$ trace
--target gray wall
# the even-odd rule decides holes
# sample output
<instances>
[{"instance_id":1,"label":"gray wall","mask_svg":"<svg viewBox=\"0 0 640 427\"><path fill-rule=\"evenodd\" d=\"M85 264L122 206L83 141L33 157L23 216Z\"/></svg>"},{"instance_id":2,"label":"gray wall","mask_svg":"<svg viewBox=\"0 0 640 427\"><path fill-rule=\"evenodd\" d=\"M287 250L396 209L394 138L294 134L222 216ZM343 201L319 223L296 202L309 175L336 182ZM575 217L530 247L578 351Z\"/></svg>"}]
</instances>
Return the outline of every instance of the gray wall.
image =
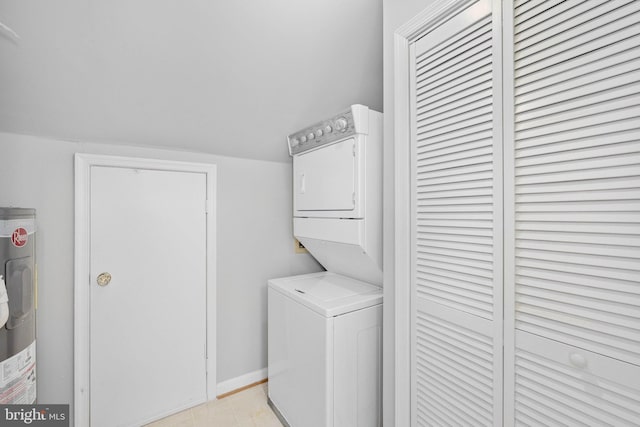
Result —
<instances>
[{"instance_id":1,"label":"gray wall","mask_svg":"<svg viewBox=\"0 0 640 427\"><path fill-rule=\"evenodd\" d=\"M266 281L270 278L320 271L320 267L310 255L294 253L292 231L291 164L250 160L186 152L110 145L66 142L0 132L0 205L37 208L37 258L39 274L39 303L37 319L38 396L41 403L73 403L73 299L74 179L73 154L78 152L201 162L218 164L217 227L218 235L217 320L217 378L219 383L266 367Z\"/></svg>"},{"instance_id":2,"label":"gray wall","mask_svg":"<svg viewBox=\"0 0 640 427\"><path fill-rule=\"evenodd\" d=\"M395 255L394 244L395 198L394 185L394 109L394 31L436 1L434 0L383 0L383 66L384 86L383 90L384 108L384 133L385 137L384 160L384 305L384 325L383 329L384 343L384 363L383 390L384 396L383 419L385 427L391 427L395 425L395 409L397 405L407 405L409 402L395 402L395 312L394 259Z\"/></svg>"},{"instance_id":3,"label":"gray wall","mask_svg":"<svg viewBox=\"0 0 640 427\"><path fill-rule=\"evenodd\" d=\"M354 103L362 103L380 111L382 105L382 0L324 0L320 1L274 0L217 1L131 0L88 1L84 0L0 0L0 20L21 35L17 41L0 29L0 131L43 136L59 139L186 149L220 155L287 162L288 154L283 137L309 124L330 116Z\"/></svg>"}]
</instances>

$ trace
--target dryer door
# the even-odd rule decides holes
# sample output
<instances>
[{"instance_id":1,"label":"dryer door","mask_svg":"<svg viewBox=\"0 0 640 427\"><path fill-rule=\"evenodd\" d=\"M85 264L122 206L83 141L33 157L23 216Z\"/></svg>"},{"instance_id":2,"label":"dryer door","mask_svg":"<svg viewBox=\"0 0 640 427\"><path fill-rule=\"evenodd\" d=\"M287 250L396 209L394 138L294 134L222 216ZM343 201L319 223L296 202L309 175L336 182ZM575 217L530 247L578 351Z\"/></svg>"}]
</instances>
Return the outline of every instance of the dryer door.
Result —
<instances>
[{"instance_id":1,"label":"dryer door","mask_svg":"<svg viewBox=\"0 0 640 427\"><path fill-rule=\"evenodd\" d=\"M294 156L293 161L294 183L294 216L322 216L322 211L353 211L356 207L357 169L355 142L354 137L346 140Z\"/></svg>"}]
</instances>

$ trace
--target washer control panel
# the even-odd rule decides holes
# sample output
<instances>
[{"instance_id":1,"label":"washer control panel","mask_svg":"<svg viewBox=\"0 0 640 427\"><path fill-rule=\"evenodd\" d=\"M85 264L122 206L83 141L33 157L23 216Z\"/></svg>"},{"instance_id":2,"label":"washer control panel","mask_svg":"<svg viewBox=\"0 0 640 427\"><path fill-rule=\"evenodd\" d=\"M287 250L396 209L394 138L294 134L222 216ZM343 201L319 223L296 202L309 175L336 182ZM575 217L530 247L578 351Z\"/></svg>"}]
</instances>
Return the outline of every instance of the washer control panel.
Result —
<instances>
[{"instance_id":1,"label":"washer control panel","mask_svg":"<svg viewBox=\"0 0 640 427\"><path fill-rule=\"evenodd\" d=\"M292 134L288 137L289 153L293 155L306 151L343 139L356 133L356 128L353 113L350 109L330 119L319 122L311 126Z\"/></svg>"}]
</instances>

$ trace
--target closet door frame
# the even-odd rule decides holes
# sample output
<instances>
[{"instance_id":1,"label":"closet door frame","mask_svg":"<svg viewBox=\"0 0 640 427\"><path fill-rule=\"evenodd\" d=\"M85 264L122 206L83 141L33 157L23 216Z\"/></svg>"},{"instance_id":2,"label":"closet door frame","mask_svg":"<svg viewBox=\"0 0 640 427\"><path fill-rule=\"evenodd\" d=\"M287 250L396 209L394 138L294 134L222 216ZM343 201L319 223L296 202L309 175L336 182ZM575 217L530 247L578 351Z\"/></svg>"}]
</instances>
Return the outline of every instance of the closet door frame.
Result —
<instances>
[{"instance_id":1,"label":"closet door frame","mask_svg":"<svg viewBox=\"0 0 640 427\"><path fill-rule=\"evenodd\" d=\"M477 0L436 0L427 8L397 29L394 34L394 180L395 222L394 226L395 246L395 265L394 288L395 305L394 324L395 346L394 358L395 394L395 426L411 426L411 407L412 403L411 388L411 276L411 250L412 246L411 227L412 222L410 209L412 201L411 186L411 111L410 100L411 46L418 39L463 9L473 4ZM503 15L502 0L491 0L496 25L502 27ZM498 46L493 46L498 76L504 63L502 43ZM494 99L504 99L502 81L509 76L505 75L501 78L494 78ZM495 112L500 115L498 119L504 126L504 111L500 105ZM502 329L504 322L496 322ZM505 40L504 33L499 40ZM503 411L503 421L507 419ZM504 132L500 140L504 141Z\"/></svg>"},{"instance_id":2,"label":"closet door frame","mask_svg":"<svg viewBox=\"0 0 640 427\"><path fill-rule=\"evenodd\" d=\"M503 243L504 256L503 295L504 306L503 319L504 330L503 337L503 359L504 367L503 376L504 380L503 387L503 420L506 427L514 424L515 416L515 265L514 261L515 251L515 157L514 142L515 138L514 71L514 49L513 45L514 35L514 13L513 0L502 0L503 27L502 40L502 68L503 82L502 86L503 96L502 106L503 110L503 206L504 210Z\"/></svg>"}]
</instances>

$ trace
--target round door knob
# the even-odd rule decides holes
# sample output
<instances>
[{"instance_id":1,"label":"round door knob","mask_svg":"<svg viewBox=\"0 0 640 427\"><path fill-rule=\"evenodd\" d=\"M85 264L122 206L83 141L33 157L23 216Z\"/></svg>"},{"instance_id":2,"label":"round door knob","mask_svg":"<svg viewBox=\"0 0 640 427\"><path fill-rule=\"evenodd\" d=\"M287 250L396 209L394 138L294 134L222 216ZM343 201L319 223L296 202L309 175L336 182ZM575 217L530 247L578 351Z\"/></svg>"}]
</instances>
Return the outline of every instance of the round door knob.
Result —
<instances>
[{"instance_id":1,"label":"round door knob","mask_svg":"<svg viewBox=\"0 0 640 427\"><path fill-rule=\"evenodd\" d=\"M587 365L587 361L585 357L581 354L573 352L569 355L569 359L572 365L577 368L584 369Z\"/></svg>"},{"instance_id":2,"label":"round door knob","mask_svg":"<svg viewBox=\"0 0 640 427\"><path fill-rule=\"evenodd\" d=\"M105 286L109 284L112 278L111 274L107 272L103 272L97 276L97 284L101 286Z\"/></svg>"}]
</instances>

